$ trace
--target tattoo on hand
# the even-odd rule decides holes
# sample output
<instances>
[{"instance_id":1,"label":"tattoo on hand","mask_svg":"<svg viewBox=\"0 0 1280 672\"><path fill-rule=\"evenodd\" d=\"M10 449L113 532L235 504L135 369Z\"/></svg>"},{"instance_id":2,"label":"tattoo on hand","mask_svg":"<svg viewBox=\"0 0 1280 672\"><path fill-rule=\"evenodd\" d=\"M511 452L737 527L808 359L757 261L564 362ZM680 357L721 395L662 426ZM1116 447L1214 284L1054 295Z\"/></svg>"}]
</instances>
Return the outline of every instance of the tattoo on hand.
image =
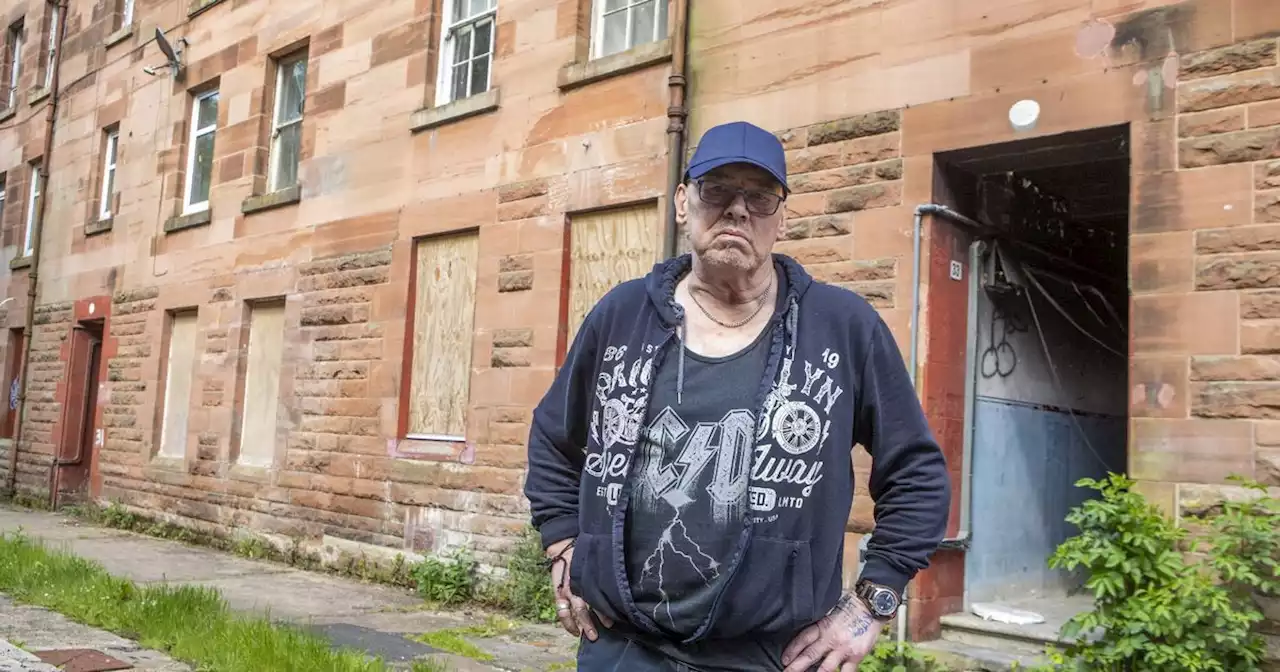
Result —
<instances>
[{"instance_id":1,"label":"tattoo on hand","mask_svg":"<svg viewBox=\"0 0 1280 672\"><path fill-rule=\"evenodd\" d=\"M836 608L848 614L853 620L851 627L851 633L855 638L866 634L872 626L873 620L870 615L857 597L851 594L844 594L837 603Z\"/></svg>"},{"instance_id":2,"label":"tattoo on hand","mask_svg":"<svg viewBox=\"0 0 1280 672\"><path fill-rule=\"evenodd\" d=\"M852 628L852 635L856 638L865 634L870 628L872 624L872 619L868 616L864 615L856 616Z\"/></svg>"}]
</instances>

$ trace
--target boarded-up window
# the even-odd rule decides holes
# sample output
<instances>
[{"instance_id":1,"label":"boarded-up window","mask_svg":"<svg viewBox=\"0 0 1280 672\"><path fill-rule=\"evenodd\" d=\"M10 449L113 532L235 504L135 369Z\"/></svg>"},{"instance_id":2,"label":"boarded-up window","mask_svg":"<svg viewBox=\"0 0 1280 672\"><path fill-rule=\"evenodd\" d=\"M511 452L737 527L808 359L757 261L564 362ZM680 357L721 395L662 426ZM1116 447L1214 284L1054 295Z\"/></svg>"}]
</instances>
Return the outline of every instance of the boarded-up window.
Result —
<instances>
[{"instance_id":1,"label":"boarded-up window","mask_svg":"<svg viewBox=\"0 0 1280 672\"><path fill-rule=\"evenodd\" d=\"M600 211L573 216L571 221L570 244L570 286L567 324L570 344L587 313L611 289L622 282L642 276L651 270L658 258L659 226L660 220L657 204L649 203L638 206Z\"/></svg>"},{"instance_id":2,"label":"boarded-up window","mask_svg":"<svg viewBox=\"0 0 1280 672\"><path fill-rule=\"evenodd\" d=\"M269 466L274 463L279 399L280 372L283 356L285 313L284 301L275 302L254 304L250 311L249 333L244 384L239 463L255 466Z\"/></svg>"},{"instance_id":3,"label":"boarded-up window","mask_svg":"<svg viewBox=\"0 0 1280 672\"><path fill-rule=\"evenodd\" d=\"M408 436L416 438L458 439L465 436L474 331L474 313L478 241L477 233L460 234L423 239L417 244L413 347L409 409Z\"/></svg>"},{"instance_id":4,"label":"boarded-up window","mask_svg":"<svg viewBox=\"0 0 1280 672\"><path fill-rule=\"evenodd\" d=\"M181 458L185 456L188 421L195 364L197 326L197 314L193 311L171 314L170 321L168 349L165 360L165 389L159 454L164 457Z\"/></svg>"}]
</instances>

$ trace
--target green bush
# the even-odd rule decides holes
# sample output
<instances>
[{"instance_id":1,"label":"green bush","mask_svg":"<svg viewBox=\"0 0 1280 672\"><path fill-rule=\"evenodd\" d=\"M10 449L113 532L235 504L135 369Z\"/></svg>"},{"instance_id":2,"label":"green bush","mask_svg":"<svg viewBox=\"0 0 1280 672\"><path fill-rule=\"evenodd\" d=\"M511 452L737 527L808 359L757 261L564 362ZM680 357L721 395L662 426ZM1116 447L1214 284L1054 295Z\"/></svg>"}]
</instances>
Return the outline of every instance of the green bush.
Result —
<instances>
[{"instance_id":1,"label":"green bush","mask_svg":"<svg viewBox=\"0 0 1280 672\"><path fill-rule=\"evenodd\" d=\"M551 586L551 575L545 563L545 558L539 533L529 526L512 550L506 569L506 575L500 580L485 587L482 592L482 601L494 607L505 610L516 616L536 621L551 622L556 621L554 592Z\"/></svg>"},{"instance_id":2,"label":"green bush","mask_svg":"<svg viewBox=\"0 0 1280 672\"><path fill-rule=\"evenodd\" d=\"M1264 653L1264 643L1253 627L1263 619L1254 594L1275 595L1280 577L1277 561L1280 544L1280 504L1260 488L1260 498L1247 502L1229 502L1206 519L1208 562L1201 565L1188 563L1184 554L1201 552L1206 544L1193 538L1132 489L1135 482L1113 473L1104 481L1085 479L1076 484L1098 490L1102 496L1075 508L1066 520L1079 528L1079 534L1063 543L1050 559L1050 566L1070 571L1083 570L1088 576L1085 586L1095 599L1095 608L1068 621L1061 634L1073 643L1063 651L1050 651L1051 669L1076 669L1135 672L1255 671Z\"/></svg>"},{"instance_id":3,"label":"green bush","mask_svg":"<svg viewBox=\"0 0 1280 672\"><path fill-rule=\"evenodd\" d=\"M418 564L412 569L411 574L417 585L418 594L426 600L444 605L455 605L472 600L475 596L477 583L477 564L468 548L459 548L445 557L430 557Z\"/></svg>"},{"instance_id":4,"label":"green bush","mask_svg":"<svg viewBox=\"0 0 1280 672\"><path fill-rule=\"evenodd\" d=\"M868 656L861 661L857 668L858 672L944 672L947 668L931 657L915 648L909 643L904 643L900 651L896 643L887 639L882 639Z\"/></svg>"}]
</instances>

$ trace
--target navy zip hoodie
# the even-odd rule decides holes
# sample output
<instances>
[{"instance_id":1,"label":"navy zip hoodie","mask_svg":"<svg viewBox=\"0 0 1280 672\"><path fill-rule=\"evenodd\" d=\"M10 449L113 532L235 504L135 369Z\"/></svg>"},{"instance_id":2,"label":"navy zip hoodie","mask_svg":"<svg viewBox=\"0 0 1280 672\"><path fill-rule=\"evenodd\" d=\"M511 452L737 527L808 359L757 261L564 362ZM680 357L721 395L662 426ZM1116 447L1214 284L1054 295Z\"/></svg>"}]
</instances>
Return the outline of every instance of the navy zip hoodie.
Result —
<instances>
[{"instance_id":1,"label":"navy zip hoodie","mask_svg":"<svg viewBox=\"0 0 1280 672\"><path fill-rule=\"evenodd\" d=\"M798 263L783 254L773 255L786 289L766 330L770 354L757 392L758 424L749 485L750 511L743 518L722 590L698 630L683 642L794 633L819 619L835 605L841 594L845 533L853 498L852 447L862 445L874 458L869 481L876 522L862 577L900 591L926 565L945 533L950 505L950 483L944 458L929 429L895 341L876 310L853 292L814 280ZM664 635L651 618L636 608L630 592L624 543L632 456L648 411L649 387L657 367L672 356L682 373L684 312L674 299L675 284L692 268L689 255L658 263L646 277L615 286L587 315L549 391L534 411L528 448L529 471L524 489L544 545L576 537L570 572L570 589L599 613L659 637ZM677 373L677 395L682 394L683 376Z\"/></svg>"}]
</instances>

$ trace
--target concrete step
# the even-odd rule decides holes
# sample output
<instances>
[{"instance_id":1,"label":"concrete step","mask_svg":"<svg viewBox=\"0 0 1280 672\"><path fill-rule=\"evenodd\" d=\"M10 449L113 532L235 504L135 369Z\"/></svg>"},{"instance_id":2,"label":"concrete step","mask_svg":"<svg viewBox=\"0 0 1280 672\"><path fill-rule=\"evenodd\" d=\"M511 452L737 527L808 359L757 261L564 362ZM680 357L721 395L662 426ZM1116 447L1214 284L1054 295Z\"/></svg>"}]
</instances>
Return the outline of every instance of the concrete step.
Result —
<instances>
[{"instance_id":1,"label":"concrete step","mask_svg":"<svg viewBox=\"0 0 1280 672\"><path fill-rule=\"evenodd\" d=\"M1020 665L1022 670L1048 661L1041 656L1024 653L1015 653L1004 650L981 647L947 640L938 640L919 644L918 648L935 658L949 669L958 672L1010 672L1015 669L1015 665Z\"/></svg>"},{"instance_id":2,"label":"concrete step","mask_svg":"<svg viewBox=\"0 0 1280 672\"><path fill-rule=\"evenodd\" d=\"M1055 628L1049 624L1023 625L1014 625L993 621L988 621L969 613L960 613L942 616L942 640L971 647L1015 654L1036 656L1044 653L1047 644L1064 645Z\"/></svg>"}]
</instances>

